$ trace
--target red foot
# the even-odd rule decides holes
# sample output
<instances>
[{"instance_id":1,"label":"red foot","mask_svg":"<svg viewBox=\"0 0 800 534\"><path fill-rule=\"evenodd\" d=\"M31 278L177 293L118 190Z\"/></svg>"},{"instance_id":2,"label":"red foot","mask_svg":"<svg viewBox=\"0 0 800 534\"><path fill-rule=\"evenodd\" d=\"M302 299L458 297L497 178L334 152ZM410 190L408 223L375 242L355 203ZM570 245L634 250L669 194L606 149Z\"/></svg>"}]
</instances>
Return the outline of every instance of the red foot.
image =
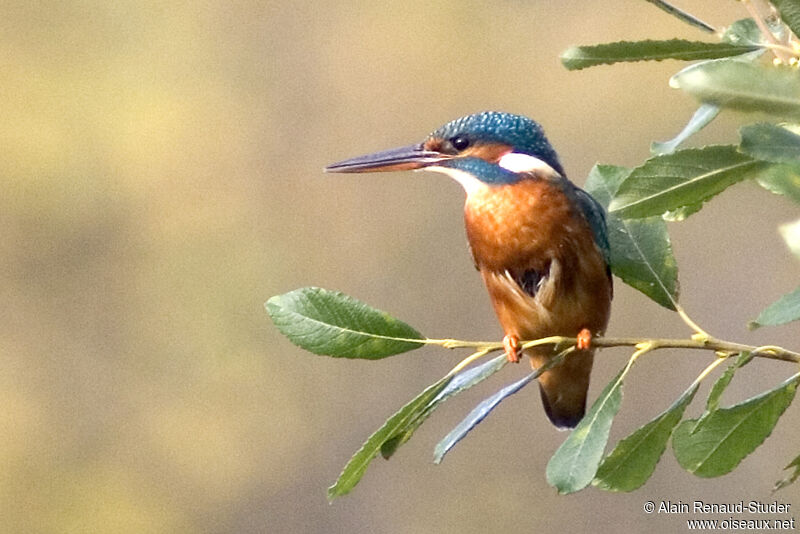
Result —
<instances>
[{"instance_id":1,"label":"red foot","mask_svg":"<svg viewBox=\"0 0 800 534\"><path fill-rule=\"evenodd\" d=\"M579 350L589 350L591 346L592 334L588 329L584 328L578 333L577 337L576 348Z\"/></svg>"},{"instance_id":2,"label":"red foot","mask_svg":"<svg viewBox=\"0 0 800 534\"><path fill-rule=\"evenodd\" d=\"M510 334L506 334L503 340L503 346L504 346L507 359L510 363L518 363L520 359L520 346L519 339L516 335Z\"/></svg>"}]
</instances>

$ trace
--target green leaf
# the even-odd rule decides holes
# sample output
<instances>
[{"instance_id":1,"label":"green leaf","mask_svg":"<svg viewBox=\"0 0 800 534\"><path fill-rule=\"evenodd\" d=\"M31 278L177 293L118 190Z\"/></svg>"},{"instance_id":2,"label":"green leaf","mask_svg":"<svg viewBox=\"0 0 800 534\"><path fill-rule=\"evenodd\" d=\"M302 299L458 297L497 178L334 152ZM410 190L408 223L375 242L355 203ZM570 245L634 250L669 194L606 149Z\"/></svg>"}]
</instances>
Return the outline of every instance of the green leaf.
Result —
<instances>
[{"instance_id":1,"label":"green leaf","mask_svg":"<svg viewBox=\"0 0 800 534\"><path fill-rule=\"evenodd\" d=\"M731 363L715 382L712 387L706 402L706 408L694 427L691 431L692 434L696 433L703 425L707 421L709 416L718 409L721 397L725 390L733 379L736 370L748 362L752 357L750 352L740 354L736 361Z\"/></svg>"},{"instance_id":2,"label":"green leaf","mask_svg":"<svg viewBox=\"0 0 800 534\"><path fill-rule=\"evenodd\" d=\"M686 408L693 398L700 384L696 383L688 389L664 412L619 442L615 448L601 463L592 484L602 489L610 491L629 492L641 487L651 476L665 449L674 428L680 421Z\"/></svg>"},{"instance_id":3,"label":"green leaf","mask_svg":"<svg viewBox=\"0 0 800 534\"><path fill-rule=\"evenodd\" d=\"M610 215L608 226L610 235L612 272L630 286L638 290L665 308L675 311L679 295L678 268L673 253L665 222L657 217L638 219L624 219Z\"/></svg>"},{"instance_id":4,"label":"green leaf","mask_svg":"<svg viewBox=\"0 0 800 534\"><path fill-rule=\"evenodd\" d=\"M673 153L677 148L681 144L690 137L701 130L711 122L719 114L720 108L714 105L708 104L702 104L695 112L687 124L679 134L671 140L666 142L655 142L651 143L651 153L655 155Z\"/></svg>"},{"instance_id":5,"label":"green leaf","mask_svg":"<svg viewBox=\"0 0 800 534\"><path fill-rule=\"evenodd\" d=\"M664 307L674 310L678 298L679 290L677 276L677 268L665 222L659 216L641 219L624 219L613 213L609 213L607 217L608 232L611 252L610 256L612 272L626 283L640 291ZM606 207L617 192L620 183L627 178L631 171L622 167L596 165L591 171L586 181L585 188L600 204Z\"/></svg>"},{"instance_id":6,"label":"green leaf","mask_svg":"<svg viewBox=\"0 0 800 534\"><path fill-rule=\"evenodd\" d=\"M768 164L756 161L738 152L734 146L709 146L699 149L685 149L672 154L652 157L641 166L634 169L622 183L609 206L609 211L625 218L637 218L661 215L665 212L706 201L733 184L755 176Z\"/></svg>"},{"instance_id":7,"label":"green leaf","mask_svg":"<svg viewBox=\"0 0 800 534\"><path fill-rule=\"evenodd\" d=\"M742 111L768 113L784 118L800 118L800 74L795 68L769 65L732 59L707 61L687 67L673 76L670 81L670 85L686 91L702 102Z\"/></svg>"},{"instance_id":8,"label":"green leaf","mask_svg":"<svg viewBox=\"0 0 800 534\"><path fill-rule=\"evenodd\" d=\"M774 326L783 324L800 319L800 286L791 293L785 295L763 310L756 319L748 324L748 328L755 329L764 326Z\"/></svg>"},{"instance_id":9,"label":"green leaf","mask_svg":"<svg viewBox=\"0 0 800 534\"><path fill-rule=\"evenodd\" d=\"M738 367L735 362L732 362L714 383L709 393L706 404L706 412L713 412L718 409L721 397L725 390L731 382Z\"/></svg>"},{"instance_id":10,"label":"green leaf","mask_svg":"<svg viewBox=\"0 0 800 534\"><path fill-rule=\"evenodd\" d=\"M521 379L505 387L493 395L485 399L469 413L467 417L463 420L446 436L437 445L434 450L434 463L439 464L450 449L487 416L502 401L520 390L539 375L534 371Z\"/></svg>"},{"instance_id":11,"label":"green leaf","mask_svg":"<svg viewBox=\"0 0 800 534\"><path fill-rule=\"evenodd\" d=\"M308 287L295 290L288 293L270 298L265 305L269 314L279 331L295 344L315 354L349 358L377 359L419 348L425 338L412 327L388 315L344 294L313 287Z\"/></svg>"},{"instance_id":12,"label":"green leaf","mask_svg":"<svg viewBox=\"0 0 800 534\"><path fill-rule=\"evenodd\" d=\"M791 223L787 223L779 226L779 231L784 239L789 249L796 257L800 258L800 219Z\"/></svg>"},{"instance_id":13,"label":"green leaf","mask_svg":"<svg viewBox=\"0 0 800 534\"><path fill-rule=\"evenodd\" d=\"M781 18L796 36L800 35L800 4L795 0L771 0L771 2L779 11Z\"/></svg>"},{"instance_id":14,"label":"green leaf","mask_svg":"<svg viewBox=\"0 0 800 534\"><path fill-rule=\"evenodd\" d=\"M434 407L445 400L474 386L491 376L498 371L503 368L508 361L506 355L503 354L481 364L465 370L455 375L446 388L443 389L431 403L428 408Z\"/></svg>"},{"instance_id":15,"label":"green leaf","mask_svg":"<svg viewBox=\"0 0 800 534\"><path fill-rule=\"evenodd\" d=\"M631 170L625 167L610 165L601 165L597 164L591 170L585 182L584 189L599 203L606 209L616 194L620 184L629 176Z\"/></svg>"},{"instance_id":16,"label":"green leaf","mask_svg":"<svg viewBox=\"0 0 800 534\"><path fill-rule=\"evenodd\" d=\"M588 412L551 458L548 463L546 472L548 483L553 486L562 494L573 493L586 487L594 478L606 447L612 422L621 405L623 380L632 366L632 359L621 372L606 386Z\"/></svg>"},{"instance_id":17,"label":"green leaf","mask_svg":"<svg viewBox=\"0 0 800 534\"><path fill-rule=\"evenodd\" d=\"M796 164L774 164L766 168L757 176L756 180L759 185L772 193L782 195L795 202L800 204L800 163Z\"/></svg>"},{"instance_id":18,"label":"green leaf","mask_svg":"<svg viewBox=\"0 0 800 534\"><path fill-rule=\"evenodd\" d=\"M777 163L800 163L800 136L783 127L767 123L760 123L745 126L740 129L741 140L740 150L755 159Z\"/></svg>"},{"instance_id":19,"label":"green leaf","mask_svg":"<svg viewBox=\"0 0 800 534\"><path fill-rule=\"evenodd\" d=\"M378 430L371 435L361 448L348 462L334 485L328 488L328 498L332 499L347 494L361 479L369 464L378 453L385 442L398 434L423 412L430 401L438 395L448 384L450 377L445 377L427 388L418 396L404 406L384 423Z\"/></svg>"},{"instance_id":20,"label":"green leaf","mask_svg":"<svg viewBox=\"0 0 800 534\"><path fill-rule=\"evenodd\" d=\"M745 18L735 22L725 30L722 36L722 40L731 44L744 45L759 45L764 43L764 37L760 29L754 19L750 18Z\"/></svg>"},{"instance_id":21,"label":"green leaf","mask_svg":"<svg viewBox=\"0 0 800 534\"><path fill-rule=\"evenodd\" d=\"M742 459L752 452L769 436L778 420L794 397L800 374L792 377L777 387L729 408L718 409L712 413L697 432L691 433L698 421L691 419L684 421L675 429L672 440L674 453L680 465L689 472L701 477L713 477L723 475L731 471L740 463Z\"/></svg>"},{"instance_id":22,"label":"green leaf","mask_svg":"<svg viewBox=\"0 0 800 534\"><path fill-rule=\"evenodd\" d=\"M399 446L407 442L416 430L433 412L440 404L453 396L470 388L486 379L501 369L507 362L506 355L501 355L480 365L473 367L454 376L447 386L432 399L421 413L404 428L385 442L381 447L381 455L387 459L391 457Z\"/></svg>"},{"instance_id":23,"label":"green leaf","mask_svg":"<svg viewBox=\"0 0 800 534\"><path fill-rule=\"evenodd\" d=\"M661 217L664 221L673 222L680 222L702 209L704 203L700 202L699 203L686 205L676 209L665 212Z\"/></svg>"},{"instance_id":24,"label":"green leaf","mask_svg":"<svg viewBox=\"0 0 800 534\"><path fill-rule=\"evenodd\" d=\"M588 46L575 46L569 48L561 54L561 61L568 70L577 70L603 64L611 64L619 62L658 61L669 59L688 60L713 59L744 54L758 49L758 46L733 44L724 42L716 43L672 39L670 40L646 40L633 42L625 41Z\"/></svg>"},{"instance_id":25,"label":"green leaf","mask_svg":"<svg viewBox=\"0 0 800 534\"><path fill-rule=\"evenodd\" d=\"M773 491L777 491L794 483L800 476L800 455L799 455L783 469L786 470L794 468L792 472L785 478L781 480L776 482Z\"/></svg>"}]
</instances>

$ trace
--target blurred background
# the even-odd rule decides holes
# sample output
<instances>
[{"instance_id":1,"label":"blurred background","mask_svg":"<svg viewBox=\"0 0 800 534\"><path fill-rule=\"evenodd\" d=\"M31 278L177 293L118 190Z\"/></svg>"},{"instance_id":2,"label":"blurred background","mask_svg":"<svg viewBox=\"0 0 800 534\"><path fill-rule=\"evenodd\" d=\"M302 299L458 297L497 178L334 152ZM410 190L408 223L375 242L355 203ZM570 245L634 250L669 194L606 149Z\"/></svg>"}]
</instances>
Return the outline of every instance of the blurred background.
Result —
<instances>
[{"instance_id":1,"label":"blurred background","mask_svg":"<svg viewBox=\"0 0 800 534\"><path fill-rule=\"evenodd\" d=\"M683 472L668 450L648 485L634 494L608 494L592 488L563 498L545 483L545 464L566 435L547 424L535 386L520 392L458 445L440 467L431 464L432 448L479 400L527 371L517 366L443 406L391 461L376 460L352 494L329 505L324 494L352 453L388 416L466 355L431 347L378 362L337 360L305 354L277 334L262 306L270 296L311 284L341 290L405 320L433 338L499 339L502 334L469 258L462 223L463 193L458 185L434 174L323 175L325 163L419 140L445 121L487 108L526 114L543 123L571 178L581 185L595 161L633 166L647 158L650 141L669 139L680 130L697 105L666 83L680 63L622 65L568 73L557 58L568 45L643 38L708 38L643 1L239 2L85 2L8 2L0 6L0 147L0 174L6 184L0 202L0 531L42 533L321 532L418 533L425 532L682 531L685 517L643 514L645 500L726 502L773 499L800 507L798 485L771 496L772 485L798 451L800 408L792 406L769 439L730 476L703 480ZM776 343L799 349L798 324L749 332L744 325L772 301L796 287L799 270L775 228L798 217L797 207L750 184L740 184L683 223L670 225L687 311L714 336L753 344ZM666 408L708 362L708 354L676 352L648 355L631 373L611 444ZM685 336L689 333L678 318L617 281L610 335ZM788 364L757 360L740 373L723 400L730 404L774 385L793 371ZM740 5L724 0L679 3L719 27L746 16ZM598 355L591 397L624 365L629 353L619 348ZM746 117L724 114L696 143L736 143L735 129Z\"/></svg>"}]
</instances>

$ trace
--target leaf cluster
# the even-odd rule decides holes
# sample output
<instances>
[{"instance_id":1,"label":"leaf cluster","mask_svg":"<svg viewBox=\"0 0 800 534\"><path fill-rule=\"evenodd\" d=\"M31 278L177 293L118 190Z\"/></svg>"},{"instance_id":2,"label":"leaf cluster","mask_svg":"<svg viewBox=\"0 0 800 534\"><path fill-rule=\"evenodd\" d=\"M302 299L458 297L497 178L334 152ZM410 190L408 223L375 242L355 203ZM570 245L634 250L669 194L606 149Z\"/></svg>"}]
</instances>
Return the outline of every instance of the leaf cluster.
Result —
<instances>
[{"instance_id":1,"label":"leaf cluster","mask_svg":"<svg viewBox=\"0 0 800 534\"><path fill-rule=\"evenodd\" d=\"M717 41L658 40L628 41L570 48L562 54L562 62L570 71L622 62L675 60L696 61L673 75L670 84L697 99L700 106L674 139L651 144L652 156L635 168L597 164L589 174L584 188L606 208L611 268L615 275L663 307L676 311L695 334L690 340L596 340L599 346L634 346L630 360L600 394L585 416L551 458L547 468L547 481L561 493L571 493L592 485L603 490L623 492L636 490L649 479L669 443L680 466L696 476L711 477L727 474L764 441L795 397L800 373L794 374L774 388L733 405L721 408L721 397L736 373L756 356L770 356L800 363L800 354L775 347L750 347L713 338L689 318L679 303L678 271L666 223L684 221L727 188L748 180L795 203L800 202L800 14L795 1L773 0L779 19L763 18L754 8L748 17L721 31L662 0L646 0L681 20L717 37ZM304 288L271 298L265 306L276 327L295 344L318 355L375 360L434 344L448 348L472 348L476 351L401 408L367 439L359 451L352 457L328 493L330 499L352 491L375 456L391 457L443 402L498 373L507 362L503 355L475 363L503 347L500 343L427 338L411 326L342 293L316 288ZM624 382L639 357L667 346L711 350L717 357L671 405L606 452L611 425L622 404ZM478 404L434 449L434 461L439 464L450 450L502 402L573 352L575 339L556 337L527 341L523 346L551 345L554 356L547 365L506 386ZM682 145L725 110L760 113L760 121L741 126L735 144L682 149ZM752 329L800 320L800 286L764 309L748 326ZM703 380L725 362L731 362L710 389L702 416L684 420L684 411L694 399ZM790 250L800 259L800 218L779 228ZM794 471L776 484L776 490L794 482L800 476L800 455L785 467Z\"/></svg>"}]
</instances>

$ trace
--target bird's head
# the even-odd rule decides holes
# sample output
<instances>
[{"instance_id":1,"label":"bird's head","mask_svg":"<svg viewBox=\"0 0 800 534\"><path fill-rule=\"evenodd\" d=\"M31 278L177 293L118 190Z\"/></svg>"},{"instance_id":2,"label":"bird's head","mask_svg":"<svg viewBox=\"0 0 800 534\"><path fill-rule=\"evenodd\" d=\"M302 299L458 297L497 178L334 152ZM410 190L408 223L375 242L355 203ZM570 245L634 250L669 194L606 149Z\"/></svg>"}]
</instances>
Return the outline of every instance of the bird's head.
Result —
<instances>
[{"instance_id":1,"label":"bird's head","mask_svg":"<svg viewBox=\"0 0 800 534\"><path fill-rule=\"evenodd\" d=\"M540 125L527 117L501 112L482 112L453 120L434 131L421 143L362 156L335 163L325 168L327 172L349 173L424 169L446 173L458 181L468 193L478 188L494 185L512 184L536 174L552 177L564 176L563 169L554 150L548 141Z\"/></svg>"}]
</instances>

